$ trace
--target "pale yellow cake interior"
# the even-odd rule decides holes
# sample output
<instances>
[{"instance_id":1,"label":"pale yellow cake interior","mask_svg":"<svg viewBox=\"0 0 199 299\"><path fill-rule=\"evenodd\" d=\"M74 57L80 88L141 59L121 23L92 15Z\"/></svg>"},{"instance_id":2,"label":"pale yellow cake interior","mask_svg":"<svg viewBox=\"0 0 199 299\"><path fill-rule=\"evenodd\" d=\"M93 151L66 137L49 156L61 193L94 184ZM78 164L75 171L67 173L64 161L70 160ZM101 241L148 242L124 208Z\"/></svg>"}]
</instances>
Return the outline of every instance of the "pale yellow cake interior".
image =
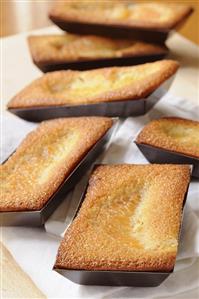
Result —
<instances>
[{"instance_id":1,"label":"pale yellow cake interior","mask_svg":"<svg viewBox=\"0 0 199 299\"><path fill-rule=\"evenodd\" d=\"M161 190L157 186L153 184L153 180L148 183L143 180L139 180L133 179L124 186L120 186L118 185L114 192L109 192L106 195L106 200L103 198L92 207L90 208L88 220L89 229L88 232L89 234L88 239L92 238L92 230L93 234L97 230L98 234L103 234L103 238L110 240L114 240L116 243L121 244L129 250L153 250L176 251L178 242L177 239L177 230L171 231L169 235L162 234L157 236L155 231L151 232L151 222L154 221L153 217L153 213L149 213L150 210L154 208L151 200L151 196L161 196ZM88 233L85 230L85 235ZM178 226L176 223L176 230Z\"/></svg>"},{"instance_id":2,"label":"pale yellow cake interior","mask_svg":"<svg viewBox=\"0 0 199 299\"><path fill-rule=\"evenodd\" d=\"M95 97L108 91L113 91L121 88L125 86L131 85L131 87L139 81L140 81L144 78L148 78L161 70L161 64L154 64L152 68L151 65L145 65L137 67L137 72L133 69L127 67L119 71L113 68L109 70L105 73L101 72L97 72L93 73L88 71L79 73L79 74L69 79L67 76L61 78L54 78L54 80L48 80L46 85L44 87L45 91L49 92L58 96L63 96L67 94L67 102L75 100L77 102L89 96Z\"/></svg>"},{"instance_id":3,"label":"pale yellow cake interior","mask_svg":"<svg viewBox=\"0 0 199 299\"><path fill-rule=\"evenodd\" d=\"M108 40L101 38L97 38L90 36L83 37L76 36L76 37L68 34L63 36L54 36L43 41L43 43L47 44L49 49L56 50L57 54L62 55L66 52L68 57L78 56L84 58L91 57L89 58L96 57L111 57L117 55L117 51L121 49L127 48L135 44L131 41L120 41L122 42L112 40ZM42 38L41 41L42 44Z\"/></svg>"},{"instance_id":4,"label":"pale yellow cake interior","mask_svg":"<svg viewBox=\"0 0 199 299\"><path fill-rule=\"evenodd\" d=\"M188 145L197 146L199 149L199 126L192 126L192 127L188 125L180 123L175 123L167 121L162 123L161 128L162 132L167 136L170 137L175 140L180 142L181 144L185 145L187 144Z\"/></svg>"}]
</instances>

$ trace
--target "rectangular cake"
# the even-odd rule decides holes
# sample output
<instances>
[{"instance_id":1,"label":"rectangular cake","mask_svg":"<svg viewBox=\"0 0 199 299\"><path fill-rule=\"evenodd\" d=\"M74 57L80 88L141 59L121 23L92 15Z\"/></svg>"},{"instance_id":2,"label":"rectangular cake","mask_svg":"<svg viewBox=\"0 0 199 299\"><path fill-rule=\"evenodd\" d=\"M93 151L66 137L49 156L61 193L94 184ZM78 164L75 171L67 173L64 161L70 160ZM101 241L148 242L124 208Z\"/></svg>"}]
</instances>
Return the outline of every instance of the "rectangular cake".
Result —
<instances>
[{"instance_id":1,"label":"rectangular cake","mask_svg":"<svg viewBox=\"0 0 199 299\"><path fill-rule=\"evenodd\" d=\"M40 210L57 190L62 183L74 169L81 160L88 152L107 131L112 125L112 120L108 118L98 117L84 117L80 118L57 119L44 122L39 125L35 130L28 134L16 151L1 167L0 184L1 184L0 203L0 211L25 211Z\"/></svg>"},{"instance_id":2,"label":"rectangular cake","mask_svg":"<svg viewBox=\"0 0 199 299\"><path fill-rule=\"evenodd\" d=\"M183 204L185 199L190 177L190 167L183 165L136 165L124 164L122 165L102 165L97 167L92 174L90 179L88 188L82 205L76 217L66 232L59 248L54 269L100 270L137 271L157 271L168 272L172 270L174 266L178 247L179 233L182 215Z\"/></svg>"},{"instance_id":3,"label":"rectangular cake","mask_svg":"<svg viewBox=\"0 0 199 299\"><path fill-rule=\"evenodd\" d=\"M49 14L50 19L56 23L66 22L77 23L84 25L84 24L88 24L119 27L140 28L144 28L156 30L169 30L174 28L185 18L189 15L193 8L185 4L173 3L157 3L153 2L137 3L134 1L120 1L116 0L108 1L91 1L81 0L77 1L68 1L57 1L50 11Z\"/></svg>"},{"instance_id":4,"label":"rectangular cake","mask_svg":"<svg viewBox=\"0 0 199 299\"><path fill-rule=\"evenodd\" d=\"M158 62L147 63L142 65L126 67L114 67L85 71L60 71L48 73L44 75L40 78L34 81L15 96L11 100L8 104L8 108L46 107L55 106L88 104L104 102L122 101L140 99L149 95L176 72L179 66L178 62L171 60L156 61Z\"/></svg>"},{"instance_id":5,"label":"rectangular cake","mask_svg":"<svg viewBox=\"0 0 199 299\"><path fill-rule=\"evenodd\" d=\"M167 53L167 47L135 40L130 40L114 39L91 35L86 36L71 34L64 34L60 35L34 35L28 37L28 42L33 61L39 66L47 66L60 65L72 63L78 63L87 61L99 61L111 59L115 59L129 57L140 57L161 55L162 56Z\"/></svg>"},{"instance_id":6,"label":"rectangular cake","mask_svg":"<svg viewBox=\"0 0 199 299\"><path fill-rule=\"evenodd\" d=\"M137 137L136 143L140 144L144 144L174 152L187 155L192 157L199 158L199 122L197 121L175 117L165 117L160 119L154 120L147 124L142 130Z\"/></svg>"}]
</instances>

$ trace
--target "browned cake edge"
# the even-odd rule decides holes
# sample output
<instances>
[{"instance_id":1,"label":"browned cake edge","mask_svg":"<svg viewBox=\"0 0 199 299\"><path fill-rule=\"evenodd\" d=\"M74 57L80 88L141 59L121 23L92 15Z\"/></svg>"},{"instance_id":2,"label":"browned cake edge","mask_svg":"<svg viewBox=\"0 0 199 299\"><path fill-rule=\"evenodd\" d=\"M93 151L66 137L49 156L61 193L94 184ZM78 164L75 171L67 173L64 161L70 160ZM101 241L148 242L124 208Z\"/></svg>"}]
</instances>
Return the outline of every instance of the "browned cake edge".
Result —
<instances>
[{"instance_id":1,"label":"browned cake edge","mask_svg":"<svg viewBox=\"0 0 199 299\"><path fill-rule=\"evenodd\" d=\"M44 206L53 195L58 189L64 181L75 168L78 164L85 156L103 135L105 135L109 128L112 126L113 122L111 118L101 117L82 117L78 118L68 118L65 120L73 120L73 119L77 121L82 119L88 122L87 124L90 129L93 130L95 125L93 121L90 125L89 123L90 119L96 119L101 120L101 128L96 135L95 142L88 141L83 151L78 153L77 150L74 154L74 157L71 158L71 163L70 167L66 170L65 165L60 166L54 173L54 184L47 182L48 190L45 194L41 194L41 198L34 204L34 208L31 208L31 212L33 210L39 210L44 207ZM32 145L32 141L40 137L40 132L46 131L45 126L49 124L52 126L56 123L64 121L64 118L63 118L44 121L34 130L29 133L21 143L18 147L16 151L10 156L8 160L12 159L16 159L16 157L23 153L25 149ZM17 211L25 211L30 209L27 205L27 202L23 202L23 198L21 201L21 205L10 208L10 205L5 202L4 205L0 207L0 212ZM85 127L85 123L81 125Z\"/></svg>"},{"instance_id":2,"label":"browned cake edge","mask_svg":"<svg viewBox=\"0 0 199 299\"><path fill-rule=\"evenodd\" d=\"M158 127L160 121L163 119L174 121L174 123L177 122L186 124L189 123L190 125L194 124L199 123L199 122L193 120L181 118L179 117L162 117L162 118L155 120L153 120L146 125L140 132L136 138L136 143L141 144L145 144L154 147L164 150L168 150L168 151L177 153L190 156L194 158L199 158L199 155L193 151L186 152L185 150L179 148L178 150L173 148L172 149L166 144L166 140L165 143L165 145L160 146L155 143L155 141L151 140L149 142L148 138L150 137L150 133L147 129L151 127L151 124L156 124L156 122Z\"/></svg>"},{"instance_id":3,"label":"browned cake edge","mask_svg":"<svg viewBox=\"0 0 199 299\"><path fill-rule=\"evenodd\" d=\"M137 258L129 260L120 260L116 262L109 260L102 260L94 259L96 260L85 261L83 254L82 257L82 264L78 264L78 261L72 258L65 260L65 252L67 252L67 245L70 250L72 245L73 247L72 236L80 234L84 232L81 229L82 218L85 213L89 208L93 206L94 202L92 202L90 197L89 199L85 199L76 217L71 224L67 230L64 237L61 242L58 251L55 264L53 269L80 270L86 270L113 271L138 271L161 272L168 272L173 270L175 263L176 258L176 254L171 253L157 252L155 256L146 255L138 259ZM184 201L190 180L190 173L191 171L189 165L153 164L152 167L158 166L163 168L165 171L165 166L169 169L169 168L178 169L178 176L180 169L181 191L182 195L180 199L176 196L176 204L182 209ZM88 192L92 192L92 188L95 188L95 176L98 180L97 172L103 171L103 167L108 167L111 165L103 165L97 167L94 171L89 182L90 189L86 190L88 195ZM181 224L182 220L182 212L178 223ZM128 164L117 165L123 167L128 167ZM67 243L70 238L69 246ZM171 199L175 201L175 198ZM157 219L159 216L157 213ZM178 233L180 233L180 228ZM96 239L97 242L97 236Z\"/></svg>"}]
</instances>

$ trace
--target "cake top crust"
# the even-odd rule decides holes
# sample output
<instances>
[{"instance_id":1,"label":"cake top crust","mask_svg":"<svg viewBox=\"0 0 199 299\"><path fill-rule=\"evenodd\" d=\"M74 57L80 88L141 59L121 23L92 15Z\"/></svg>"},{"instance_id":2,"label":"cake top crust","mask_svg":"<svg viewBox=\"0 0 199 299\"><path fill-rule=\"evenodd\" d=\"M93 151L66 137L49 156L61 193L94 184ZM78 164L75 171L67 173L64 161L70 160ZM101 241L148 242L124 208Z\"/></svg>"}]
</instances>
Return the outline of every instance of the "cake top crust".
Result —
<instances>
[{"instance_id":1,"label":"cake top crust","mask_svg":"<svg viewBox=\"0 0 199 299\"><path fill-rule=\"evenodd\" d=\"M74 105L89 104L105 102L140 99L149 95L171 76L175 74L179 66L178 62L171 60L164 60L135 66L123 67L113 67L84 71L71 71L73 70L51 72L44 75L40 78L34 81L15 96L11 100L8 104L8 108L17 108L34 107L51 106Z\"/></svg>"},{"instance_id":2,"label":"cake top crust","mask_svg":"<svg viewBox=\"0 0 199 299\"><path fill-rule=\"evenodd\" d=\"M66 118L52 120L43 122L34 130L26 136L16 151L5 163L1 165L0 178L1 189L0 198L0 211L13 211L36 210L40 210L50 198L55 193L62 183L74 169L81 160L91 148L106 132L112 126L112 120L108 118L98 117L82 117L80 118Z\"/></svg>"},{"instance_id":3,"label":"cake top crust","mask_svg":"<svg viewBox=\"0 0 199 299\"><path fill-rule=\"evenodd\" d=\"M164 117L159 119L152 121L145 126L141 131L138 136L136 140L137 143L145 144L172 151L187 155L194 157L199 158L199 122L197 121L175 117Z\"/></svg>"},{"instance_id":4,"label":"cake top crust","mask_svg":"<svg viewBox=\"0 0 199 299\"><path fill-rule=\"evenodd\" d=\"M171 271L174 267L178 244L179 232L182 214L182 208L190 177L190 168L186 165L136 165L124 164L122 165L102 165L97 167L92 174L90 179L88 188L82 205L76 217L65 234L58 251L55 268L91 270L158 271Z\"/></svg>"},{"instance_id":5,"label":"cake top crust","mask_svg":"<svg viewBox=\"0 0 199 299\"><path fill-rule=\"evenodd\" d=\"M53 20L54 19L65 22L79 22L92 24L113 25L130 27L135 28L146 28L156 30L169 30L175 27L186 17L191 13L192 9L190 6L184 4L152 2L142 3L136 3L133 1L119 1L115 0L111 1L88 1L83 0L79 1L58 1L52 8L49 13L49 17Z\"/></svg>"},{"instance_id":6,"label":"cake top crust","mask_svg":"<svg viewBox=\"0 0 199 299\"><path fill-rule=\"evenodd\" d=\"M162 54L166 54L167 50L165 46L158 45L135 40L130 40L114 39L91 35L84 36L80 35L70 34L64 34L60 35L33 35L28 37L28 42L30 50L33 60L37 63L43 64L56 63L79 62L87 60L96 60L112 58L132 57L148 55Z\"/></svg>"}]
</instances>

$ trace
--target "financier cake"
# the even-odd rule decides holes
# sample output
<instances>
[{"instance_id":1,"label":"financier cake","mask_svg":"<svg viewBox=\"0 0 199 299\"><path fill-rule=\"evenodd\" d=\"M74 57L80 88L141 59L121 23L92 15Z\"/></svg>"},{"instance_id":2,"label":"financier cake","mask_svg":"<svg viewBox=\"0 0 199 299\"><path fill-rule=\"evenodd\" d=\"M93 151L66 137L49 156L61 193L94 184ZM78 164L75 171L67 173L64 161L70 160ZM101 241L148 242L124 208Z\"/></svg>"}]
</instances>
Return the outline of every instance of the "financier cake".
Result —
<instances>
[{"instance_id":1,"label":"financier cake","mask_svg":"<svg viewBox=\"0 0 199 299\"><path fill-rule=\"evenodd\" d=\"M58 119L42 122L35 130L28 134L16 151L1 167L0 182L1 186L0 201L0 211L13 211L38 210L42 208L80 161L97 141L101 138L112 125L112 120L108 118L98 117L83 117L79 118Z\"/></svg>"},{"instance_id":2,"label":"financier cake","mask_svg":"<svg viewBox=\"0 0 199 299\"><path fill-rule=\"evenodd\" d=\"M21 108L34 107L55 106L72 105L89 104L103 102L121 101L139 99L147 96L160 86L163 82L172 76L177 70L179 66L178 62L171 60L162 60L157 62L142 64L142 65L126 67L114 67L85 71L72 71L72 70L52 72L44 75L40 78L34 81L15 96L11 100L8 104L8 108Z\"/></svg>"},{"instance_id":3,"label":"financier cake","mask_svg":"<svg viewBox=\"0 0 199 299\"><path fill-rule=\"evenodd\" d=\"M114 39L91 35L84 36L71 34L53 35L33 35L28 37L28 42L33 61L40 67L45 66L51 66L60 65L60 67L68 63L76 63L84 61L100 61L106 59L108 62L108 59L131 57L137 57L161 55L161 57L167 53L167 48L164 46L148 43L136 40L130 40Z\"/></svg>"},{"instance_id":4,"label":"financier cake","mask_svg":"<svg viewBox=\"0 0 199 299\"><path fill-rule=\"evenodd\" d=\"M142 130L139 134L136 140L137 144L144 144L171 151L187 155L194 157L199 158L199 122L197 121L175 117L165 117L160 119L154 120L147 124Z\"/></svg>"},{"instance_id":5,"label":"financier cake","mask_svg":"<svg viewBox=\"0 0 199 299\"><path fill-rule=\"evenodd\" d=\"M83 25L88 24L110 26L137 28L144 28L156 30L169 30L174 28L191 13L192 9L190 6L184 4L172 3L151 2L143 3L135 3L135 1L120 1L116 0L102 1L87 1L85 0L73 1L67 0L69 1L57 1L50 11L49 16L51 20L58 24L65 23L78 23Z\"/></svg>"},{"instance_id":6,"label":"financier cake","mask_svg":"<svg viewBox=\"0 0 199 299\"><path fill-rule=\"evenodd\" d=\"M167 272L173 269L175 262L178 246L179 233L182 215L182 209L190 178L190 168L186 165L136 165L125 164L121 165L102 165L97 167L92 174L90 179L88 188L82 205L76 217L66 232L59 248L54 269L63 269L98 270L145 271L163 271Z\"/></svg>"}]
</instances>

